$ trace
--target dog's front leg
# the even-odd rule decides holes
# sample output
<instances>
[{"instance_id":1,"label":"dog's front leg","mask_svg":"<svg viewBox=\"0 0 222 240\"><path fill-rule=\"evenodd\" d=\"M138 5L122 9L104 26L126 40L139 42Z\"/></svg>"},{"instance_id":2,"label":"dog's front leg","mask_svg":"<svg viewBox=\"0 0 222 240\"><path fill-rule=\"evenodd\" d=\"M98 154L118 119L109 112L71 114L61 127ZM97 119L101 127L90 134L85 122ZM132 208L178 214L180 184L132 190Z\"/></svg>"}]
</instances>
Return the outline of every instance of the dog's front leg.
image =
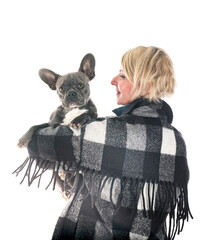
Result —
<instances>
[{"instance_id":1,"label":"dog's front leg","mask_svg":"<svg viewBox=\"0 0 222 240\"><path fill-rule=\"evenodd\" d=\"M63 109L64 110L62 106L60 106L56 109L57 110L53 112L50 117L50 126L52 126L54 128L58 126L63 122L64 117L64 113Z\"/></svg>"},{"instance_id":2,"label":"dog's front leg","mask_svg":"<svg viewBox=\"0 0 222 240\"><path fill-rule=\"evenodd\" d=\"M33 135L40 129L45 128L49 126L49 123L43 123L45 124L36 125L31 127L19 140L17 145L19 148L28 147L28 145L32 139Z\"/></svg>"}]
</instances>

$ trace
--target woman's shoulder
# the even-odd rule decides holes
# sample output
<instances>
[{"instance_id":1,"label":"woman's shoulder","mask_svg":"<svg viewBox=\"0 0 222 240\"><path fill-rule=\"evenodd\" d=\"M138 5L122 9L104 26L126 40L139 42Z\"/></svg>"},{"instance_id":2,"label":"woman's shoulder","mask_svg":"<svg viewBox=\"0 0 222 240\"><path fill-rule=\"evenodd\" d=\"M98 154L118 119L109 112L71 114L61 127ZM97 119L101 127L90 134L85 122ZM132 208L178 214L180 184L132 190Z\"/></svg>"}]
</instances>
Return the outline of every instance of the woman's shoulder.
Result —
<instances>
[{"instance_id":1,"label":"woman's shoulder","mask_svg":"<svg viewBox=\"0 0 222 240\"><path fill-rule=\"evenodd\" d=\"M177 128L173 127L172 128L174 132L176 142L177 150L177 155L180 156L185 156L186 158L187 153L186 148L186 144L184 138L182 134Z\"/></svg>"}]
</instances>

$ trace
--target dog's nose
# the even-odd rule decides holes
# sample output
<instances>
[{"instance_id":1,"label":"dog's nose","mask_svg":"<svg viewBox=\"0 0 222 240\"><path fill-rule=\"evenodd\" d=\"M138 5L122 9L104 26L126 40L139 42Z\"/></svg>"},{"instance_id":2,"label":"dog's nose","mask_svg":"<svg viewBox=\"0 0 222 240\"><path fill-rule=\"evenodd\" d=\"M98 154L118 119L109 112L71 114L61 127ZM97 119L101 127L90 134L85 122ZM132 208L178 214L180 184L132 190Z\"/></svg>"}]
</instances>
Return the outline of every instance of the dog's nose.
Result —
<instances>
[{"instance_id":1,"label":"dog's nose","mask_svg":"<svg viewBox=\"0 0 222 240\"><path fill-rule=\"evenodd\" d=\"M75 91L71 91L67 93L67 97L70 98L76 97L76 92Z\"/></svg>"}]
</instances>

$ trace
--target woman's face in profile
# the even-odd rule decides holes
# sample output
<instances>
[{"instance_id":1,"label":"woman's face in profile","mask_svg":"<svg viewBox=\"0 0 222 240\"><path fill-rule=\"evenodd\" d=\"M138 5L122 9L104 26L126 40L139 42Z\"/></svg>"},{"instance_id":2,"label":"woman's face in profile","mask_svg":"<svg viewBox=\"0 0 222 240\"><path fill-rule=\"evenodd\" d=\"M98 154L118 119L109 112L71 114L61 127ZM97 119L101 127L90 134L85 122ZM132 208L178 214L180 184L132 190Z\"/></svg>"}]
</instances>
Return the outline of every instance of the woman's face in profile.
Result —
<instances>
[{"instance_id":1,"label":"woman's face in profile","mask_svg":"<svg viewBox=\"0 0 222 240\"><path fill-rule=\"evenodd\" d=\"M132 97L133 93L132 91L133 85L127 78L125 73L121 70L120 70L119 74L112 79L111 84L115 86L116 86L116 90L117 102L118 105L125 105L131 102Z\"/></svg>"}]
</instances>

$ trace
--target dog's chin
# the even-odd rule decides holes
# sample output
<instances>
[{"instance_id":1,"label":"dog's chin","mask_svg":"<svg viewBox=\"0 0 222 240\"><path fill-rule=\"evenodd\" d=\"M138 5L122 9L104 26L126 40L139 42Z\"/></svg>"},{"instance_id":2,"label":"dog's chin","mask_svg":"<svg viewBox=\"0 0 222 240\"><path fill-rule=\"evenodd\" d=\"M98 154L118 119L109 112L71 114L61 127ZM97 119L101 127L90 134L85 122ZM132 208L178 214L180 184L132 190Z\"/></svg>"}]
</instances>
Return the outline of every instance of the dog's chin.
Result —
<instances>
[{"instance_id":1,"label":"dog's chin","mask_svg":"<svg viewBox=\"0 0 222 240\"><path fill-rule=\"evenodd\" d=\"M71 101L69 102L65 102L67 103L63 104L63 106L70 109L77 108L81 107L82 105L82 104L75 101Z\"/></svg>"},{"instance_id":2,"label":"dog's chin","mask_svg":"<svg viewBox=\"0 0 222 240\"><path fill-rule=\"evenodd\" d=\"M78 108L80 106L75 102L70 102L69 104L68 102L68 107L71 108Z\"/></svg>"},{"instance_id":3,"label":"dog's chin","mask_svg":"<svg viewBox=\"0 0 222 240\"><path fill-rule=\"evenodd\" d=\"M64 101L62 105L63 105L63 107L70 109L76 108L80 108L86 105L87 101L86 99L80 99L77 101L72 100L70 101Z\"/></svg>"}]
</instances>

